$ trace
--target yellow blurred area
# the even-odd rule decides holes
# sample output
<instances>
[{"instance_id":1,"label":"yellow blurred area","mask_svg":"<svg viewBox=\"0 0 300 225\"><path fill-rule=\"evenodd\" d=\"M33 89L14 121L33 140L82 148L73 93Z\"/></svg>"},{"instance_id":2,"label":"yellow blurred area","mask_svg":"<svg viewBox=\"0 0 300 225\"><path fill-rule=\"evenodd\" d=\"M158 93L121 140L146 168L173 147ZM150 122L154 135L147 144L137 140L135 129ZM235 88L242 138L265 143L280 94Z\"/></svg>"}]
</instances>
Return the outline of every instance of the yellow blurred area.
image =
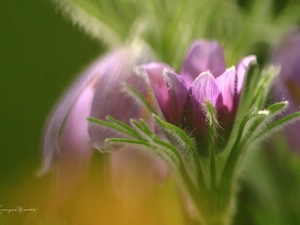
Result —
<instances>
[{"instance_id":1,"label":"yellow blurred area","mask_svg":"<svg viewBox=\"0 0 300 225\"><path fill-rule=\"evenodd\" d=\"M55 186L54 181L55 174L51 174L41 178L32 178L32 174L23 176L18 186L10 190L7 196L6 202L10 202L10 205L3 205L2 208L8 207L13 208L18 206L37 209L37 212L23 212L22 214L18 212L4 213L0 216L0 225L15 224L33 225L37 224L48 225L52 224L55 225L96 225L100 224L119 225L136 225L140 224L151 225L157 224L172 225L177 225L186 224L186 219L178 190L174 181L170 179L163 184L150 186L146 191L144 195L136 195L137 189L127 190L126 194L119 198L115 189L119 187L112 187L110 178L105 169L102 171L103 166L97 163L103 163L98 161L93 163L87 179L79 186L70 191L70 196L59 205L55 203L55 198L60 195L54 191ZM139 182L143 182L140 176L133 185L140 187ZM146 184L149 181L144 180ZM9 221L16 223L7 223ZM144 179L148 179L146 175Z\"/></svg>"},{"instance_id":2,"label":"yellow blurred area","mask_svg":"<svg viewBox=\"0 0 300 225\"><path fill-rule=\"evenodd\" d=\"M100 183L94 183L85 188L85 189L74 201L72 206L69 204L69 209L67 214L70 214L73 221L82 221L82 224L144 224L148 225L157 224L183 224L183 216L181 213L181 208L176 195L176 191L172 183L169 183L162 187L153 188L152 192L150 193L142 199L138 199L135 197L133 192L128 194L127 199L118 199L102 187ZM74 207L74 211L70 209Z\"/></svg>"}]
</instances>

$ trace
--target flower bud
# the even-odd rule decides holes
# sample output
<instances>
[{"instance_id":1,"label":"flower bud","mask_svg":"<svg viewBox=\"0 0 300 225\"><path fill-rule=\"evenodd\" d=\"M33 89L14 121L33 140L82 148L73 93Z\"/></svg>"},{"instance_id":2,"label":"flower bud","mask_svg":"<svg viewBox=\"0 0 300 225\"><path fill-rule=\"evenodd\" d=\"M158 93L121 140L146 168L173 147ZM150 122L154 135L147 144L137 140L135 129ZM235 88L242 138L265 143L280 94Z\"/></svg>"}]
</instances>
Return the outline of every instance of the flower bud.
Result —
<instances>
[{"instance_id":1,"label":"flower bud","mask_svg":"<svg viewBox=\"0 0 300 225\"><path fill-rule=\"evenodd\" d=\"M70 191L81 182L88 168L89 163L94 147L102 152L103 148L104 140L109 137L114 137L119 135L115 133L95 124L89 124L86 118L91 117L103 120L109 115L125 123L129 124L130 119L137 119L142 118L147 122L150 127L154 125L154 120L151 115L142 103L133 98L124 87L125 83L136 89L147 98L152 94L148 80L140 74L137 74L134 69L137 64L144 63L148 60L149 53L135 51L135 49L127 47L122 47L95 61L75 82L61 99L50 115L45 127L43 145L43 167L39 174L43 174L52 168L57 168L57 185L56 204L64 203L65 198L69 197ZM116 188L121 190L117 190L118 193L126 193L130 189L132 193L146 191L137 189L141 188L146 189L147 184L151 186L147 179L153 176L153 165L157 164L161 167L160 159L150 154L136 153L140 149L133 149L127 146L119 148L112 146L110 161L112 179ZM134 188L130 183L144 183L144 185ZM162 169L162 174L165 174L164 169Z\"/></svg>"}]
</instances>

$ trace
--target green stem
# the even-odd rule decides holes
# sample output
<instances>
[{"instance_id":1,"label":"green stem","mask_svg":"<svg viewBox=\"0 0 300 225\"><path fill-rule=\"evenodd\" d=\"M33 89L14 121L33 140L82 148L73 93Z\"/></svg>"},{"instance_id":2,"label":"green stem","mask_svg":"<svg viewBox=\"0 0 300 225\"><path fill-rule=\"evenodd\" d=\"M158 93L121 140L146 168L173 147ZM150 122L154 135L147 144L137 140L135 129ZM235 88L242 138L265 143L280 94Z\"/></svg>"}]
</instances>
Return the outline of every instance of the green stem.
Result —
<instances>
[{"instance_id":1,"label":"green stem","mask_svg":"<svg viewBox=\"0 0 300 225\"><path fill-rule=\"evenodd\" d=\"M212 149L210 155L210 167L211 183L211 189L213 193L216 190L217 184L216 172L215 157L214 149Z\"/></svg>"},{"instance_id":2,"label":"green stem","mask_svg":"<svg viewBox=\"0 0 300 225\"><path fill-rule=\"evenodd\" d=\"M219 187L218 206L222 209L226 208L229 204L229 202L232 196L231 190L232 190L233 177L235 168L241 152L240 149L239 145L239 141L236 141L228 158L224 169L222 175Z\"/></svg>"},{"instance_id":3,"label":"green stem","mask_svg":"<svg viewBox=\"0 0 300 225\"><path fill-rule=\"evenodd\" d=\"M219 210L223 211L224 210L230 205L230 202L232 198L232 186L234 177L234 173L241 151L242 146L240 143L244 129L247 123L251 117L256 116L255 110L252 110L243 118L239 126L237 136L230 153L228 157L223 171L218 189L217 203Z\"/></svg>"},{"instance_id":4,"label":"green stem","mask_svg":"<svg viewBox=\"0 0 300 225\"><path fill-rule=\"evenodd\" d=\"M192 201L193 201L194 205L197 209L198 215L198 220L201 225L211 225L207 222L208 206L208 201L207 197L209 196L203 194L200 190L195 187L193 183L190 179L188 174L185 168L182 163L182 165L179 171L181 175L181 177L190 196Z\"/></svg>"}]
</instances>

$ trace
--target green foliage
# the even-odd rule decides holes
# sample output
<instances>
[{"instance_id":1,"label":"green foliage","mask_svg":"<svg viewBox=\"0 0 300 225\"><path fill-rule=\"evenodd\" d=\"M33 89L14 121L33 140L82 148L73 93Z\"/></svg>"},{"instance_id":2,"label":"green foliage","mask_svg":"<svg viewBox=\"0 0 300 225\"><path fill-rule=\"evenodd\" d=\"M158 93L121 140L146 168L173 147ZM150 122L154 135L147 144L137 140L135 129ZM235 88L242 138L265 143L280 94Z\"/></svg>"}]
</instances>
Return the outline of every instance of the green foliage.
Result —
<instances>
[{"instance_id":1,"label":"green foliage","mask_svg":"<svg viewBox=\"0 0 300 225\"><path fill-rule=\"evenodd\" d=\"M260 43L266 43L269 45L277 41L283 31L292 24L296 24L300 18L299 14L300 6L296 1L290 1L279 11L274 15L273 8L276 7L274 1L268 0L258 0L250 1L247 6L247 10L243 10L236 4L236 0L228 0L224 1L218 0L145 0L138 1L134 0L53 0L63 11L67 17L71 18L74 23L79 25L89 34L98 40L111 47L122 44L125 42L133 42L138 39L143 41L151 47L157 55L158 59L170 64L175 69L179 68L185 51L192 40L199 38L215 39L225 47L228 63L232 64L246 54L260 53ZM269 56L265 52L264 57Z\"/></svg>"},{"instance_id":2,"label":"green foliage","mask_svg":"<svg viewBox=\"0 0 300 225\"><path fill-rule=\"evenodd\" d=\"M287 224L299 224L300 222L299 210L300 204L300 194L299 190L300 180L300 159L298 154L290 150L288 144L281 134L278 134L273 137L277 141L272 143L267 143L254 151L248 156L247 168L244 173L241 182L241 191L238 196L238 206L240 210L237 213L234 224L242 224L249 225L254 224L259 225L272 224L276 225Z\"/></svg>"}]
</instances>

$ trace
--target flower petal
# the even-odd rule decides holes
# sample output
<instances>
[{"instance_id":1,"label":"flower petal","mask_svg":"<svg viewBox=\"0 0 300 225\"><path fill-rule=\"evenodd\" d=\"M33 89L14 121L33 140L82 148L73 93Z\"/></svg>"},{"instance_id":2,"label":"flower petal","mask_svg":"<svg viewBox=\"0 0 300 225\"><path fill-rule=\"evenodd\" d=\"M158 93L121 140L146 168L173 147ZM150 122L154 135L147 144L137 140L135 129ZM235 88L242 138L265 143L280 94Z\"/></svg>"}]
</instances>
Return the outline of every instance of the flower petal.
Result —
<instances>
[{"instance_id":1,"label":"flower petal","mask_svg":"<svg viewBox=\"0 0 300 225\"><path fill-rule=\"evenodd\" d=\"M189 90L187 98L185 102L182 117L182 126L189 132L193 133L196 139L198 145L200 145L205 151L208 144L208 125L205 111L203 105L207 100L215 107L220 107L223 105L222 100L222 96L221 91L218 86L216 81L212 74L208 72L204 72L197 78L191 86Z\"/></svg>"},{"instance_id":2,"label":"flower petal","mask_svg":"<svg viewBox=\"0 0 300 225\"><path fill-rule=\"evenodd\" d=\"M189 91L189 94L193 96L193 97L197 102L197 104L202 104L208 101L214 106L216 106L220 99L221 94L221 90L219 88L216 80L210 72L205 72L201 74L197 77L197 78L192 84Z\"/></svg>"},{"instance_id":3,"label":"flower petal","mask_svg":"<svg viewBox=\"0 0 300 225\"><path fill-rule=\"evenodd\" d=\"M57 184L57 189L55 195L55 205L57 206L65 200L72 191L73 188L83 179L88 166L92 151L92 147L90 144L90 139L87 131L88 125L86 118L89 117L91 110L91 105L95 90L94 88L101 77L106 70L114 65L114 57L115 51L113 53L103 58L103 57L95 61L90 68L85 71L69 89L59 102L50 115L45 127L43 145L43 166L39 172L41 176L55 165L58 169Z\"/></svg>"},{"instance_id":4,"label":"flower petal","mask_svg":"<svg viewBox=\"0 0 300 225\"><path fill-rule=\"evenodd\" d=\"M273 91L273 96L276 101L288 100L289 106L287 110L283 113L282 117L298 111L299 111L300 101L300 38L300 28L296 28L289 31L282 39L273 51L272 58L272 63L281 68L280 73L275 80ZM299 138L300 122L296 121L284 129L284 134L286 138L291 149L295 151L300 154L300 145Z\"/></svg>"},{"instance_id":5,"label":"flower petal","mask_svg":"<svg viewBox=\"0 0 300 225\"><path fill-rule=\"evenodd\" d=\"M109 115L125 123L129 123L130 119L139 119L143 113L144 105L139 102L125 90L124 85L126 83L139 91L144 96L148 94L149 88L149 84L143 76L138 74L133 71L133 68L140 62L141 58L136 58L132 52L128 50L120 51L114 55L114 64L105 70L96 87L95 95L92 104L91 112L90 116L99 119L104 119ZM115 132L111 130L108 130L94 123L90 123L89 128L89 132L93 146L99 150L101 150L103 142L108 137L116 136ZM150 118L150 113L148 113L148 114Z\"/></svg>"},{"instance_id":6,"label":"flower petal","mask_svg":"<svg viewBox=\"0 0 300 225\"><path fill-rule=\"evenodd\" d=\"M300 66L299 62L300 56L300 28L295 28L297 29L293 29L287 33L276 47L273 52L272 57L272 63L281 67L280 75L278 77L283 80L288 80L290 79L298 85L300 86L300 75L299 77L300 70Z\"/></svg>"},{"instance_id":7,"label":"flower petal","mask_svg":"<svg viewBox=\"0 0 300 225\"><path fill-rule=\"evenodd\" d=\"M59 158L57 163L58 169L57 183L56 186L57 188L55 198L55 205L58 206L70 195L72 190L80 183L85 176L87 171L93 148L90 144L90 140L88 132L88 121L85 119L90 115L91 104L94 94L94 90L92 86L88 86L83 92L77 100L69 114L66 120L61 136L60 145L60 149Z\"/></svg>"},{"instance_id":8,"label":"flower petal","mask_svg":"<svg viewBox=\"0 0 300 225\"><path fill-rule=\"evenodd\" d=\"M189 87L195 79L204 71L210 70L215 78L224 72L226 68L223 50L222 47L215 41L199 40L192 43L190 48L185 59L181 73L186 81Z\"/></svg>"},{"instance_id":9,"label":"flower petal","mask_svg":"<svg viewBox=\"0 0 300 225\"><path fill-rule=\"evenodd\" d=\"M187 93L187 88L182 76L180 76L171 71L170 67L168 65L161 63L152 63L141 66L141 68L145 69L151 83L158 102L161 108L166 119L170 122L178 126L180 123L183 106Z\"/></svg>"},{"instance_id":10,"label":"flower petal","mask_svg":"<svg viewBox=\"0 0 300 225\"><path fill-rule=\"evenodd\" d=\"M256 62L256 57L253 55L243 58L238 64L237 67L237 78L236 82L237 86L236 92L238 95L242 92L241 91L245 77L247 70L248 66L251 64L255 64Z\"/></svg>"},{"instance_id":11,"label":"flower petal","mask_svg":"<svg viewBox=\"0 0 300 225\"><path fill-rule=\"evenodd\" d=\"M44 128L43 137L43 167L39 173L41 175L48 171L52 167L53 161L57 158L60 151L60 135L64 129L63 126L64 121L65 121L74 108L76 104L79 104L78 99L82 98L88 94L85 94L92 86L96 84L100 78L105 67L109 67L112 63L112 57L107 57L105 58L101 58L95 61L90 68L85 71L77 80L65 93L54 108L50 114ZM83 119L86 120L86 118Z\"/></svg>"},{"instance_id":12,"label":"flower petal","mask_svg":"<svg viewBox=\"0 0 300 225\"><path fill-rule=\"evenodd\" d=\"M221 91L223 99L223 104L227 107L230 112L233 110L234 97L235 91L235 86L236 72L234 67L231 68L226 70L223 74L216 78L216 81Z\"/></svg>"},{"instance_id":13,"label":"flower petal","mask_svg":"<svg viewBox=\"0 0 300 225\"><path fill-rule=\"evenodd\" d=\"M180 125L183 108L184 103L187 96L188 92L185 82L182 76L176 74L170 71L166 71L164 74L164 78L168 88L168 98L166 104L161 106L163 109L164 114L168 121L176 125Z\"/></svg>"},{"instance_id":14,"label":"flower petal","mask_svg":"<svg viewBox=\"0 0 300 225\"><path fill-rule=\"evenodd\" d=\"M161 107L165 105L168 100L168 88L165 81L163 76L164 72L165 69L170 70L172 69L166 64L162 63L150 63L140 66L139 68L144 70L147 74L157 99Z\"/></svg>"}]
</instances>

